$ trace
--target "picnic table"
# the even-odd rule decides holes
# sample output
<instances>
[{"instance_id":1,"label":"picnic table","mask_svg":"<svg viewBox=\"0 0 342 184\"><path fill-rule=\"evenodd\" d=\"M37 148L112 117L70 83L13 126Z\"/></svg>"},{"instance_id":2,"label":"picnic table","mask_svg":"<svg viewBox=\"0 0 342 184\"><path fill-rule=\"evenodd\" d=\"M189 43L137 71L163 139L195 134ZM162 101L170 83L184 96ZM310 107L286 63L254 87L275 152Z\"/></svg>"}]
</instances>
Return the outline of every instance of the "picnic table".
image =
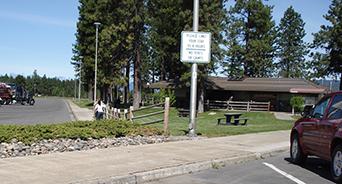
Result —
<instances>
[{"instance_id":1,"label":"picnic table","mask_svg":"<svg viewBox=\"0 0 342 184\"><path fill-rule=\"evenodd\" d=\"M241 118L239 117L243 114L241 113L226 113L224 114L225 118L218 118L218 123L217 123L218 125L221 124L221 120L225 119L226 120L225 124L228 125L232 125L230 124L237 125L246 125L248 120L248 118ZM244 121L244 123L240 123L240 121ZM233 123L232 121L233 119Z\"/></svg>"},{"instance_id":2,"label":"picnic table","mask_svg":"<svg viewBox=\"0 0 342 184\"><path fill-rule=\"evenodd\" d=\"M178 111L178 116L181 117L188 117L190 114L190 110L188 109L177 109ZM197 109L195 115L197 118Z\"/></svg>"}]
</instances>

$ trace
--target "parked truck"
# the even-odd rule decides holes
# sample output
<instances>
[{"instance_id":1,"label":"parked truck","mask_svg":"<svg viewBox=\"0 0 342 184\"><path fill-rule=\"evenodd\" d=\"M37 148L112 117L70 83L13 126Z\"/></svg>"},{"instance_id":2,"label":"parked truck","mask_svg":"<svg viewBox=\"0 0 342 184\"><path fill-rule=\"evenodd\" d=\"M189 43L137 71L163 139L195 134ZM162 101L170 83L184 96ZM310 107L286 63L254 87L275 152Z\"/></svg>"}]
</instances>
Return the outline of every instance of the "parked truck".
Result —
<instances>
[{"instance_id":1,"label":"parked truck","mask_svg":"<svg viewBox=\"0 0 342 184\"><path fill-rule=\"evenodd\" d=\"M17 86L16 87L15 101L18 103L22 103L20 104L25 105L25 103L30 105L34 105L35 101L33 97L33 94L31 93L23 87L19 85Z\"/></svg>"}]
</instances>

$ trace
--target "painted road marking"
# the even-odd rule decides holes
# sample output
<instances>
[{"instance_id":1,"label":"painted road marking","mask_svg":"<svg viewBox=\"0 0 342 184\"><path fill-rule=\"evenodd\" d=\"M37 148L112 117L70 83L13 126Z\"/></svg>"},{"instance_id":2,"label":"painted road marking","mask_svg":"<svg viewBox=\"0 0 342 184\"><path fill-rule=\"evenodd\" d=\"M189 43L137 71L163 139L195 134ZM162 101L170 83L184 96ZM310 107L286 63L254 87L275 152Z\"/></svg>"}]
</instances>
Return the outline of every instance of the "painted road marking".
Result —
<instances>
[{"instance_id":1,"label":"painted road marking","mask_svg":"<svg viewBox=\"0 0 342 184\"><path fill-rule=\"evenodd\" d=\"M285 172L279 169L273 165L265 162L263 162L263 164L277 172L291 180L298 184L305 184L304 182L289 174L288 174Z\"/></svg>"}]
</instances>

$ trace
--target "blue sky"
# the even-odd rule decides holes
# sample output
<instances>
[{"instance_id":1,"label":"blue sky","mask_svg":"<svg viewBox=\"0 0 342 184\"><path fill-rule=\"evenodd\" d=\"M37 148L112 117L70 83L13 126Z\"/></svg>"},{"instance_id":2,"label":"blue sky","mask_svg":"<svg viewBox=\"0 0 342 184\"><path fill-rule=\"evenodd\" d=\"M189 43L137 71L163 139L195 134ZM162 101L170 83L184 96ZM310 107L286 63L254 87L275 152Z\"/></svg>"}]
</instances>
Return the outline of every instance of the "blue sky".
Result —
<instances>
[{"instance_id":1,"label":"blue sky","mask_svg":"<svg viewBox=\"0 0 342 184\"><path fill-rule=\"evenodd\" d=\"M0 21L1 25L0 34L0 75L9 74L14 74L31 75L36 68L39 75L45 74L50 77L74 78L74 71L70 63L72 55L72 46L75 42L76 24L78 16L78 0L0 0ZM311 33L317 32L322 24L328 24L322 16L327 13L331 1L326 0L270 0L266 4L274 5L273 14L274 20L278 23L284 12L291 4L297 12L302 13L302 17L306 23L305 27L307 34L305 41L310 42L312 39Z\"/></svg>"},{"instance_id":2,"label":"blue sky","mask_svg":"<svg viewBox=\"0 0 342 184\"><path fill-rule=\"evenodd\" d=\"M53 77L55 76L69 78L73 77L73 67L69 64L72 53L72 46L75 42L76 23L78 17L77 0L0 0L0 21L1 25L0 34L0 75L5 73L12 74L16 74L31 75L36 68L40 75L46 74L48 76Z\"/></svg>"}]
</instances>

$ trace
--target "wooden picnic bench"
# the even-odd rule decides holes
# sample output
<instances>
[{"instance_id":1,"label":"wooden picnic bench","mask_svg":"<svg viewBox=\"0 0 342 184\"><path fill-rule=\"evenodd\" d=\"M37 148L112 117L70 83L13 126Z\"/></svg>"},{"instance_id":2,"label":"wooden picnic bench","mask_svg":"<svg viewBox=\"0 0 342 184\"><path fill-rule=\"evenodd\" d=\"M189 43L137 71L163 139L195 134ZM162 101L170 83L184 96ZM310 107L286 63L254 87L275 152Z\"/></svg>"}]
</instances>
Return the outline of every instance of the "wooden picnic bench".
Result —
<instances>
[{"instance_id":1,"label":"wooden picnic bench","mask_svg":"<svg viewBox=\"0 0 342 184\"><path fill-rule=\"evenodd\" d=\"M178 117L188 117L190 114L190 110L188 109L177 109L178 111ZM195 116L197 117L197 110Z\"/></svg>"},{"instance_id":2,"label":"wooden picnic bench","mask_svg":"<svg viewBox=\"0 0 342 184\"><path fill-rule=\"evenodd\" d=\"M177 109L178 111L178 116L181 117L185 117L189 116L190 112L190 110L188 109Z\"/></svg>"},{"instance_id":3,"label":"wooden picnic bench","mask_svg":"<svg viewBox=\"0 0 342 184\"><path fill-rule=\"evenodd\" d=\"M217 121L217 125L224 124L220 122L223 120L225 120L225 125L247 125L248 119L248 118L241 117L241 118L239 117L243 114L239 113L225 113L225 118L218 118ZM242 122L244 123L239 123Z\"/></svg>"},{"instance_id":4,"label":"wooden picnic bench","mask_svg":"<svg viewBox=\"0 0 342 184\"><path fill-rule=\"evenodd\" d=\"M247 120L248 122L249 118L237 118L239 119L234 119L234 125L247 125ZM243 121L243 123L240 123L240 121Z\"/></svg>"},{"instance_id":5,"label":"wooden picnic bench","mask_svg":"<svg viewBox=\"0 0 342 184\"><path fill-rule=\"evenodd\" d=\"M217 121L217 125L221 124L221 120L225 120L227 118L218 118ZM225 124L226 124L226 123L225 122Z\"/></svg>"}]
</instances>

